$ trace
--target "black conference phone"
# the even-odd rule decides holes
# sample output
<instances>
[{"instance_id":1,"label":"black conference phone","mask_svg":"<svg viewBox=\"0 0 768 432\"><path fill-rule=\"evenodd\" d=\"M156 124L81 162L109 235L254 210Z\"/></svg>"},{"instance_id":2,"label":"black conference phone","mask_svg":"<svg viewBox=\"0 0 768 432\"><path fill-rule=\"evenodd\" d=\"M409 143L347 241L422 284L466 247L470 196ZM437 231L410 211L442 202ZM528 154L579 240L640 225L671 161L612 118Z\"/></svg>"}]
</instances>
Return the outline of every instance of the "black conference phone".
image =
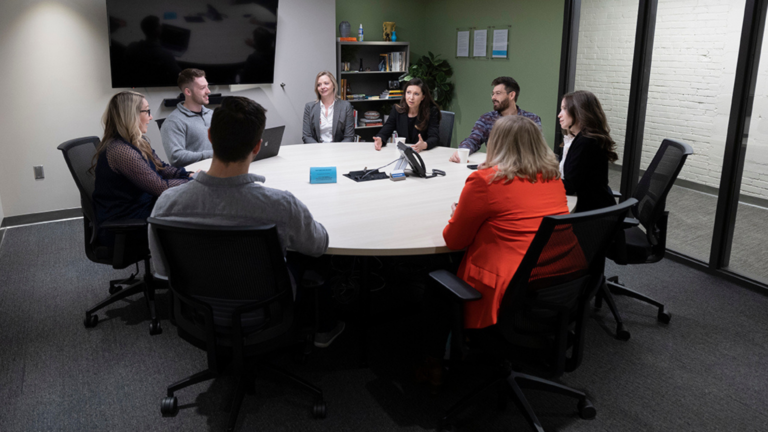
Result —
<instances>
[{"instance_id":1,"label":"black conference phone","mask_svg":"<svg viewBox=\"0 0 768 432\"><path fill-rule=\"evenodd\" d=\"M446 176L445 172L441 170L433 169L431 175L428 175L424 162L420 155L409 146L403 143L398 143L396 148L398 148L410 167L413 175L422 178L432 178L438 175Z\"/></svg>"}]
</instances>

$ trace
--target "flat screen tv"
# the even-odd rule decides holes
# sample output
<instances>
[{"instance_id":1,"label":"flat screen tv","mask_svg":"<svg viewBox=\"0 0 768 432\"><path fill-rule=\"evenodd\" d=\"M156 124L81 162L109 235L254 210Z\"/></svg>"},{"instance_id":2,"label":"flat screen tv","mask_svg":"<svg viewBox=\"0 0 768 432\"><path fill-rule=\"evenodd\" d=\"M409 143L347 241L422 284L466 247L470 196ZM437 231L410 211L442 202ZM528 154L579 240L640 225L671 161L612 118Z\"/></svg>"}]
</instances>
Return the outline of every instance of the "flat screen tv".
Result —
<instances>
[{"instance_id":1,"label":"flat screen tv","mask_svg":"<svg viewBox=\"0 0 768 432\"><path fill-rule=\"evenodd\" d=\"M278 0L106 0L109 28L111 79L113 88L140 87L165 87L176 86L178 73L185 68L204 69L209 84L258 84L273 83L274 73Z\"/></svg>"}]
</instances>

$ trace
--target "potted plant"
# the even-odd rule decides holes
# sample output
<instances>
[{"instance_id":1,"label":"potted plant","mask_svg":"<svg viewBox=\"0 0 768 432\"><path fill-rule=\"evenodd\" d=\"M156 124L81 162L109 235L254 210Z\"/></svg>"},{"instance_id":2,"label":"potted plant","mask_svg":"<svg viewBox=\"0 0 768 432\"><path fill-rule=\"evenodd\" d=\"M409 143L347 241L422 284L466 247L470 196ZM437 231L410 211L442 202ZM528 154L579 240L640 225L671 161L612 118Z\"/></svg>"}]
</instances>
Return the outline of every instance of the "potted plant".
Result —
<instances>
[{"instance_id":1,"label":"potted plant","mask_svg":"<svg viewBox=\"0 0 768 432\"><path fill-rule=\"evenodd\" d=\"M439 55L428 52L428 55L423 56L410 67L407 74L400 81L408 81L414 78L419 78L423 80L432 91L432 96L435 101L442 109L447 110L453 98L454 87L454 83L447 81L453 74L452 68L445 59L440 59Z\"/></svg>"}]
</instances>

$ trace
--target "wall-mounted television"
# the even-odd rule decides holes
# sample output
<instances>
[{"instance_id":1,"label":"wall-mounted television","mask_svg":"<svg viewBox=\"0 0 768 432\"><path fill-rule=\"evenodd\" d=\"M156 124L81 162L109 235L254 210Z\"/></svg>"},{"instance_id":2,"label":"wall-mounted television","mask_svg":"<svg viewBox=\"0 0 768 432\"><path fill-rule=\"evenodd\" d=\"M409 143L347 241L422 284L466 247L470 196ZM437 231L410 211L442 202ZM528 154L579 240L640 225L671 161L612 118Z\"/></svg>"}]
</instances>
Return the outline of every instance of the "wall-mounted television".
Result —
<instances>
[{"instance_id":1,"label":"wall-mounted television","mask_svg":"<svg viewBox=\"0 0 768 432\"><path fill-rule=\"evenodd\" d=\"M278 0L106 0L109 25L110 60L112 88L176 86L178 73L185 68L196 68L204 70L209 84L259 84L274 83L274 72Z\"/></svg>"}]
</instances>

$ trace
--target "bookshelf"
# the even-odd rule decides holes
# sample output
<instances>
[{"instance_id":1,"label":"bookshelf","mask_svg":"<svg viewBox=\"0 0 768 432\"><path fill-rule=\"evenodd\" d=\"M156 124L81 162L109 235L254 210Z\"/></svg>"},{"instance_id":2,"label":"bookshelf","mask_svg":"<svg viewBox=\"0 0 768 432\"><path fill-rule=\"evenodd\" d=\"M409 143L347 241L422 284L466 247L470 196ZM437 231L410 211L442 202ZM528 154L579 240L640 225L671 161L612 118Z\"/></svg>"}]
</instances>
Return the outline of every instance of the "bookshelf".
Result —
<instances>
[{"instance_id":1,"label":"bookshelf","mask_svg":"<svg viewBox=\"0 0 768 432\"><path fill-rule=\"evenodd\" d=\"M406 73L410 65L410 42L357 42L337 41L337 57L336 74L338 78L340 94L342 94L342 80L346 80L352 94L359 95L364 94L368 97L379 97L375 99L347 99L361 118L366 111L381 111L392 104L398 103L401 97L380 98L381 94L388 89L388 81L394 81ZM380 54L399 52L404 53L400 70L394 71L379 71ZM374 135L382 126L361 126L355 125L355 133L365 141L371 141ZM343 62L350 62L351 71L342 71ZM361 58L365 69L370 67L370 71L359 71ZM382 117L389 114L388 108L386 112L382 112Z\"/></svg>"}]
</instances>

